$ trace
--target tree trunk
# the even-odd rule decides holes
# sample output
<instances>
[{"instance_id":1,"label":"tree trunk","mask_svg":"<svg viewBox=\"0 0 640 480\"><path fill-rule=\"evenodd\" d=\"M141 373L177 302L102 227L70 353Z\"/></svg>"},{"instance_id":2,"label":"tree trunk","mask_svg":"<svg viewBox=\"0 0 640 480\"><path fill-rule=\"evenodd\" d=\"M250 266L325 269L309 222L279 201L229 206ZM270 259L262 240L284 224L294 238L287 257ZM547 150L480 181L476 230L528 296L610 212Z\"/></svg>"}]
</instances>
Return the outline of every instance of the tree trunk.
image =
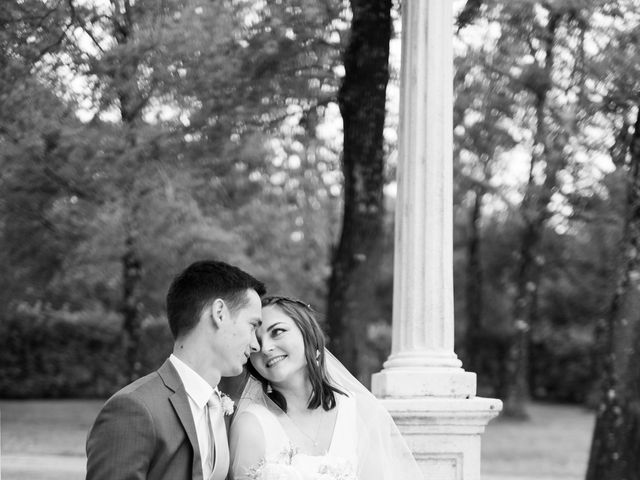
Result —
<instances>
[{"instance_id":1,"label":"tree trunk","mask_svg":"<svg viewBox=\"0 0 640 480\"><path fill-rule=\"evenodd\" d=\"M528 82L527 86L535 96L536 128L534 139L535 143L530 168L528 185L520 209L523 222L518 264L516 272L516 292L513 304L513 325L510 343L505 362L506 379L502 384L506 386L506 391L501 394L504 400L504 415L516 418L527 418L526 403L530 395L529 389L530 379L529 364L531 331L537 318L537 302L542 263L539 252L544 229L549 215L549 205L557 180L557 173L565 166L566 161L562 153L562 136L558 135L552 141L547 129L547 98L552 85L552 72L554 64L553 50L557 28L562 18L560 14L551 12L545 31L544 39L545 57L544 64ZM546 164L542 183L538 184L534 176L535 168L543 162Z\"/></svg>"},{"instance_id":2,"label":"tree trunk","mask_svg":"<svg viewBox=\"0 0 640 480\"><path fill-rule=\"evenodd\" d=\"M629 148L630 153L628 164L621 166L628 171L625 221L619 252L620 257L615 289L609 311L606 333L608 351L605 360L605 377L603 381L603 393L595 425L586 480L640 480L640 367L640 297L638 293L640 289L640 236L640 114L639 110Z\"/></svg>"},{"instance_id":3,"label":"tree trunk","mask_svg":"<svg viewBox=\"0 0 640 480\"><path fill-rule=\"evenodd\" d=\"M123 294L121 311L123 316L123 330L125 337L125 354L129 380L133 380L139 377L141 372L139 367L138 356L139 346L141 338L141 323L138 306L139 300L139 286L142 272L141 263L136 252L134 239L132 235L127 234L125 241L125 251L121 258L123 274L122 285L122 290Z\"/></svg>"},{"instance_id":4,"label":"tree trunk","mask_svg":"<svg viewBox=\"0 0 640 480\"><path fill-rule=\"evenodd\" d=\"M514 418L527 418L526 403L530 397L529 386L529 365L531 324L535 319L535 308L540 272L535 257L541 238L541 233L544 223L541 216L534 224L528 224L523 232L520 253L520 259L516 281L516 296L513 309L514 323L505 364L507 377L507 381L502 384L507 388L504 397L504 414Z\"/></svg>"},{"instance_id":5,"label":"tree trunk","mask_svg":"<svg viewBox=\"0 0 640 480\"><path fill-rule=\"evenodd\" d=\"M124 250L121 257L122 277L122 296L120 310L123 317L123 329L122 334L125 351L126 366L129 380L134 380L141 375L138 357L141 337L140 292L140 285L142 277L142 261L137 250L138 236L137 224L138 218L139 192L136 186L136 178L126 178L127 187L122 189L126 198L123 203L124 207ZM142 110L147 101L137 87L136 71L138 59L121 65L113 74L113 79L116 86L123 129L127 136L128 150L135 153L137 144L136 127L141 119ZM133 37L135 29L132 4L130 0L124 0L121 4L113 3L113 21L114 35L119 46L126 46L134 41Z\"/></svg>"},{"instance_id":6,"label":"tree trunk","mask_svg":"<svg viewBox=\"0 0 640 480\"><path fill-rule=\"evenodd\" d=\"M466 305L467 326L465 338L465 351L469 371L479 371L480 357L479 341L482 330L483 290L483 278L481 262L481 248L480 227L482 203L484 193L481 187L474 188L475 197L469 220L469 234L467 244L466 287Z\"/></svg>"},{"instance_id":7,"label":"tree trunk","mask_svg":"<svg viewBox=\"0 0 640 480\"><path fill-rule=\"evenodd\" d=\"M338 97L344 128L344 148L342 160L344 179L344 209L341 236L332 258L332 272L329 282L327 317L332 350L354 374L365 380L363 354L367 341L367 323L381 314L375 303L379 261L383 248L383 185L383 132L385 116L386 88L389 77L389 45L391 33L391 0L351 0L351 6L353 15L349 42L344 55L345 75Z\"/></svg>"}]
</instances>

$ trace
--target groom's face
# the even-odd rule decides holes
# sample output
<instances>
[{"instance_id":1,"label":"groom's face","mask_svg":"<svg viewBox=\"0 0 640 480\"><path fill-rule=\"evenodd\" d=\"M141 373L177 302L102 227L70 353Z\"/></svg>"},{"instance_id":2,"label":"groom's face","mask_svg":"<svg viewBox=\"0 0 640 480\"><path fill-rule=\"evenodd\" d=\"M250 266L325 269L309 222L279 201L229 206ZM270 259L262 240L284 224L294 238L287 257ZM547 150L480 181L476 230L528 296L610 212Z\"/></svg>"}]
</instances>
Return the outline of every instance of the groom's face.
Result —
<instances>
[{"instance_id":1,"label":"groom's face","mask_svg":"<svg viewBox=\"0 0 640 480\"><path fill-rule=\"evenodd\" d=\"M220 370L222 376L234 376L240 374L251 353L260 349L256 335L256 329L261 325L261 303L259 295L253 290L247 290L247 303L231 310L227 309L225 313L226 318L220 325L222 363Z\"/></svg>"}]
</instances>

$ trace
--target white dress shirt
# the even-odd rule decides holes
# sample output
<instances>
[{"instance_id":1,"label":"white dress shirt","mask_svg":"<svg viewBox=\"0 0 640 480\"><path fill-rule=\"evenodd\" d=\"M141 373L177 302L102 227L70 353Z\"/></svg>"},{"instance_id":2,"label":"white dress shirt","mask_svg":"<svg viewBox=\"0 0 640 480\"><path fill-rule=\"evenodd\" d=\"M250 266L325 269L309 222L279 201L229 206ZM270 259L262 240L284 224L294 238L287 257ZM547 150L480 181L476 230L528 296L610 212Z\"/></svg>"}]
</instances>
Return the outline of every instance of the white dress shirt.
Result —
<instances>
[{"instance_id":1,"label":"white dress shirt","mask_svg":"<svg viewBox=\"0 0 640 480\"><path fill-rule=\"evenodd\" d=\"M169 359L177 371L186 391L195 425L201 459L203 475L203 479L209 479L213 473L207 462L208 454L211 448L209 441L209 433L206 421L205 407L209 399L217 389L212 387L197 373L190 367L173 354L171 354ZM217 442L228 440L224 439L216 439ZM217 412L218 416L223 413Z\"/></svg>"}]
</instances>

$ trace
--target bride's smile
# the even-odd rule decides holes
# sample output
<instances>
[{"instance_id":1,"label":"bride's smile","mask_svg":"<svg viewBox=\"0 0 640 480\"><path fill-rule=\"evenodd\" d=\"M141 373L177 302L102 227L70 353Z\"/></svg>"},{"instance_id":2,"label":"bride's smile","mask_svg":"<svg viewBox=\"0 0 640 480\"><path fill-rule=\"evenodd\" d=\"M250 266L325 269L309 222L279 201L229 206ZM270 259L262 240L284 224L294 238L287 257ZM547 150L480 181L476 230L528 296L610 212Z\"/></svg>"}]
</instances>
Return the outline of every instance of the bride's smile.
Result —
<instances>
[{"instance_id":1,"label":"bride's smile","mask_svg":"<svg viewBox=\"0 0 640 480\"><path fill-rule=\"evenodd\" d=\"M275 357L268 360L267 359L266 366L268 368L270 368L277 364L286 358L286 355L279 355Z\"/></svg>"}]
</instances>

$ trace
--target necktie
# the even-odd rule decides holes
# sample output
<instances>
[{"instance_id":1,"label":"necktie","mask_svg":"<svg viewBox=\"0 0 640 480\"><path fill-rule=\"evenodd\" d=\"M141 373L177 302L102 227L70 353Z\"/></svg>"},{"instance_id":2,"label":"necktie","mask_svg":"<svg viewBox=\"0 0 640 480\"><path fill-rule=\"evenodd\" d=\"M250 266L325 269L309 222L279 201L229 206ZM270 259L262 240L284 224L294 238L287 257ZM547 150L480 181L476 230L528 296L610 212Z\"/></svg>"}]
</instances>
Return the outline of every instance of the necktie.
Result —
<instances>
[{"instance_id":1,"label":"necktie","mask_svg":"<svg viewBox=\"0 0 640 480\"><path fill-rule=\"evenodd\" d=\"M209 449L207 457L207 464L211 473L209 480L224 480L227 475L229 464L229 453L226 434L226 427L224 421L224 416L222 411L221 402L218 390L215 390L207 403L206 410L206 417L208 425L209 439Z\"/></svg>"}]
</instances>

